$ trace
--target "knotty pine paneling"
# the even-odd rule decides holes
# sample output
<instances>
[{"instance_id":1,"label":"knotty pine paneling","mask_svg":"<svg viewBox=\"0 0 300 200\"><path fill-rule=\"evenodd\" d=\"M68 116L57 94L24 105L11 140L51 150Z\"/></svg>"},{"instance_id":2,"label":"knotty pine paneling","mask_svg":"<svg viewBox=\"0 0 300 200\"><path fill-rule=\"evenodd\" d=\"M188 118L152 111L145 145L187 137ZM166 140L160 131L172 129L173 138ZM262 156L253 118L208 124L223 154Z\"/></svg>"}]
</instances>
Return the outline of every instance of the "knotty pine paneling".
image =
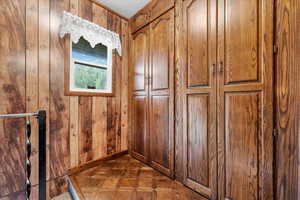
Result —
<instances>
[{"instance_id":1,"label":"knotty pine paneling","mask_svg":"<svg viewBox=\"0 0 300 200\"><path fill-rule=\"evenodd\" d=\"M300 177L300 167L299 163L300 153L300 113L300 41L300 2L297 0L277 0L276 3L276 30L276 43L278 47L278 51L276 61L276 102L277 100L276 116L278 135L276 141L276 200L296 200L300 199L300 185L299 181Z\"/></svg>"},{"instance_id":2,"label":"knotty pine paneling","mask_svg":"<svg viewBox=\"0 0 300 200\"><path fill-rule=\"evenodd\" d=\"M0 113L16 113L31 112L41 109L47 110L47 176L48 182L47 187L49 196L53 197L66 190L67 183L65 177L67 169L92 160L98 159L112 153L127 149L128 125L128 58L129 34L127 21L90 0L23 0L10 1L0 0L1 7L0 14L0 49L1 53L0 60ZM123 58L114 52L113 65L115 70L116 92L116 97L70 97L64 95L64 64L67 60L65 48L66 40L59 38L58 32L63 10L68 11L117 32L122 36L123 52ZM0 199L13 199L18 198L24 189L24 142L23 128L24 120L1 120L0 125L0 138L2 142L0 149ZM33 166L32 182L37 185L38 181L37 167L38 163L38 137L34 120L32 118L33 128L32 140L34 149L32 158ZM35 193L39 192L36 186Z\"/></svg>"}]
</instances>

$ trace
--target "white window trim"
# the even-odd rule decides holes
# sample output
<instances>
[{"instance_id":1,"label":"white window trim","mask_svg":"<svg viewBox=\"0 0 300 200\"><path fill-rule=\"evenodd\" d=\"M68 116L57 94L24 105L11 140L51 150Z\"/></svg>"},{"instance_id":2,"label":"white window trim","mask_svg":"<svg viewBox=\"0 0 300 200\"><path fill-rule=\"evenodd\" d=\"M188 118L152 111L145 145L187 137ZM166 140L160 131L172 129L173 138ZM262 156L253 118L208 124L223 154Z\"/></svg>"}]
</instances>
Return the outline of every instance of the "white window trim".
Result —
<instances>
[{"instance_id":1,"label":"white window trim","mask_svg":"<svg viewBox=\"0 0 300 200\"><path fill-rule=\"evenodd\" d=\"M91 62L87 62L76 59L73 59L72 53L73 51L73 43L71 39L70 41L70 65L69 63L70 71L69 77L70 83L69 82L70 88L70 92L80 92L95 93L99 93L112 94L113 92L113 84L112 82L113 78L112 59L112 53L113 49L111 47L107 46L107 65L102 65ZM85 89L75 88L74 83L75 83L74 78L74 71L75 63L79 63L93 66L107 69L107 88L106 90L92 89Z\"/></svg>"}]
</instances>

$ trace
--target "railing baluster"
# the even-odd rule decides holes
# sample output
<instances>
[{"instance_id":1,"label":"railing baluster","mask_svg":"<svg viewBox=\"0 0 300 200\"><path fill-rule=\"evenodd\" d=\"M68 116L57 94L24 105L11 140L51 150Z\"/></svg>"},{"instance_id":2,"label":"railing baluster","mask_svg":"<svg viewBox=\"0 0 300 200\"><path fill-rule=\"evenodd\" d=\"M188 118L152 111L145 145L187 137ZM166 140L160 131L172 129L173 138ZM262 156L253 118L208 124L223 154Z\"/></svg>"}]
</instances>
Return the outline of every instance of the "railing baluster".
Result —
<instances>
[{"instance_id":1,"label":"railing baluster","mask_svg":"<svg viewBox=\"0 0 300 200\"><path fill-rule=\"evenodd\" d=\"M46 111L44 110L39 110L37 115L39 131L38 130L39 138L39 200L46 200Z\"/></svg>"},{"instance_id":2,"label":"railing baluster","mask_svg":"<svg viewBox=\"0 0 300 200\"><path fill-rule=\"evenodd\" d=\"M31 124L29 120L29 118L27 118L26 123L26 157L26 191L26 197L28 200L30 199L31 191L31 183L30 179L31 173L31 163L30 159L31 155L32 147L30 139L31 135Z\"/></svg>"}]
</instances>

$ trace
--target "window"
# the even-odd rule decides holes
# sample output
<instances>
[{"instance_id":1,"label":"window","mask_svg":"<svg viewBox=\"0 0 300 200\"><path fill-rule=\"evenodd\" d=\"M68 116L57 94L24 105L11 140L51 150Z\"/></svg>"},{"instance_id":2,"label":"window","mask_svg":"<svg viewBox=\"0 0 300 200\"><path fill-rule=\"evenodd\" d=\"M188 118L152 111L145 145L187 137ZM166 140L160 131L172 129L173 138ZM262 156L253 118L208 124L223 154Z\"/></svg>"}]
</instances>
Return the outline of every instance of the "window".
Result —
<instances>
[{"instance_id":1,"label":"window","mask_svg":"<svg viewBox=\"0 0 300 200\"><path fill-rule=\"evenodd\" d=\"M92 48L88 41L81 37L78 43L69 42L71 43L70 65L70 69L68 74L69 78L69 88L67 94L71 95L86 96L113 96L112 79L112 49L104 45L99 44Z\"/></svg>"}]
</instances>

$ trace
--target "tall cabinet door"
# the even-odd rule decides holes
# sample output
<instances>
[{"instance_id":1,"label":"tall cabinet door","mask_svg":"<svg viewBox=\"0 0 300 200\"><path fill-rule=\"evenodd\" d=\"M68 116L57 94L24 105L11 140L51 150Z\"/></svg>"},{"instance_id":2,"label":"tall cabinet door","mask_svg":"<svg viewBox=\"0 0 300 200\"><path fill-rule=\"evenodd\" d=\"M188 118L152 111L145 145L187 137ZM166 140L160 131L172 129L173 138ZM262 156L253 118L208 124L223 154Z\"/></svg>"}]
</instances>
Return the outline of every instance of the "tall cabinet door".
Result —
<instances>
[{"instance_id":1,"label":"tall cabinet door","mask_svg":"<svg viewBox=\"0 0 300 200\"><path fill-rule=\"evenodd\" d=\"M149 66L150 74L149 104L150 128L150 165L165 174L172 177L174 173L174 97L174 10L171 10L154 21L150 25L150 68Z\"/></svg>"},{"instance_id":2,"label":"tall cabinet door","mask_svg":"<svg viewBox=\"0 0 300 200\"><path fill-rule=\"evenodd\" d=\"M183 33L184 59L184 63L182 71L185 73L183 81L183 87L182 91L183 99L183 148L184 184L211 199L217 199L217 149L216 116L216 24L216 0L183 0Z\"/></svg>"},{"instance_id":3,"label":"tall cabinet door","mask_svg":"<svg viewBox=\"0 0 300 200\"><path fill-rule=\"evenodd\" d=\"M219 32L218 55L219 70L218 113L218 129L219 161L218 165L219 169L219 200L269 200L273 199L273 182L272 178L273 146L273 138L272 134L273 124L273 87L272 89L273 75L272 67L273 57L273 0L219 0L218 27Z\"/></svg>"},{"instance_id":4,"label":"tall cabinet door","mask_svg":"<svg viewBox=\"0 0 300 200\"><path fill-rule=\"evenodd\" d=\"M148 118L148 95L149 91L148 80L148 71L149 49L149 29L150 28L146 27L133 35L132 52L132 58L134 82L133 82L132 117L132 131L131 152L134 157L145 162L148 160L149 153Z\"/></svg>"}]
</instances>

